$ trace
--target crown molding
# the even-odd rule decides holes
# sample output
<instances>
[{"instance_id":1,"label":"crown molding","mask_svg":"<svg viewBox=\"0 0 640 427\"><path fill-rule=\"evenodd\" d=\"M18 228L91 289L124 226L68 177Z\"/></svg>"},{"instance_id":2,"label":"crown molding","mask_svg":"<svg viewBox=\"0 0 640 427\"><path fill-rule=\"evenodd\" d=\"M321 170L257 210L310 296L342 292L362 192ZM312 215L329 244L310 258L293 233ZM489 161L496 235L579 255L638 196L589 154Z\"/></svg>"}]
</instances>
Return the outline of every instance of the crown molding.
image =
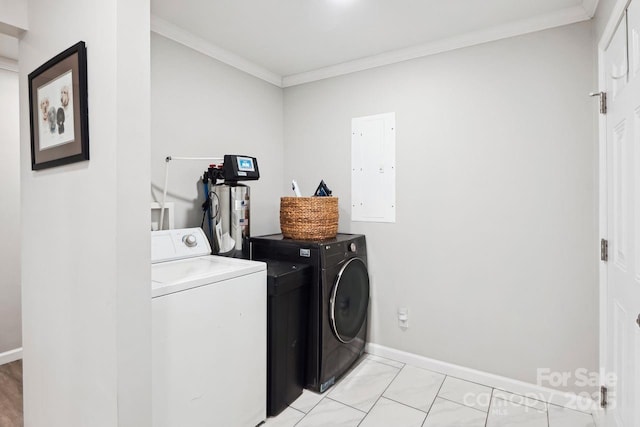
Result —
<instances>
[{"instance_id":1,"label":"crown molding","mask_svg":"<svg viewBox=\"0 0 640 427\"><path fill-rule=\"evenodd\" d=\"M155 15L151 15L151 31L183 45L253 76L261 79L282 88L282 77L277 74L238 55L226 50L203 39L186 30L171 23Z\"/></svg>"},{"instance_id":2,"label":"crown molding","mask_svg":"<svg viewBox=\"0 0 640 427\"><path fill-rule=\"evenodd\" d=\"M566 25L591 19L582 6L576 6L552 13L493 27L486 29L403 49L396 50L307 72L286 76L282 80L282 87L288 87L298 85L387 65L476 45Z\"/></svg>"},{"instance_id":3,"label":"crown molding","mask_svg":"<svg viewBox=\"0 0 640 427\"><path fill-rule=\"evenodd\" d=\"M581 5L542 15L452 37L359 59L306 72L286 76L282 76L205 40L155 15L151 15L151 31L256 77L282 88L303 84L378 67L485 43L589 20L593 17L599 0L583 0Z\"/></svg>"},{"instance_id":4,"label":"crown molding","mask_svg":"<svg viewBox=\"0 0 640 427\"><path fill-rule=\"evenodd\" d=\"M18 38L26 31L27 31L27 28L18 27L4 22L0 22L0 34L3 34Z\"/></svg>"},{"instance_id":5,"label":"crown molding","mask_svg":"<svg viewBox=\"0 0 640 427\"><path fill-rule=\"evenodd\" d=\"M600 0L583 0L581 7L585 10L586 14L591 18L593 18L596 12L599 1Z\"/></svg>"},{"instance_id":6,"label":"crown molding","mask_svg":"<svg viewBox=\"0 0 640 427\"><path fill-rule=\"evenodd\" d=\"M19 70L19 66L17 61L12 59L1 56L0 57L0 69L14 72L18 72Z\"/></svg>"}]
</instances>

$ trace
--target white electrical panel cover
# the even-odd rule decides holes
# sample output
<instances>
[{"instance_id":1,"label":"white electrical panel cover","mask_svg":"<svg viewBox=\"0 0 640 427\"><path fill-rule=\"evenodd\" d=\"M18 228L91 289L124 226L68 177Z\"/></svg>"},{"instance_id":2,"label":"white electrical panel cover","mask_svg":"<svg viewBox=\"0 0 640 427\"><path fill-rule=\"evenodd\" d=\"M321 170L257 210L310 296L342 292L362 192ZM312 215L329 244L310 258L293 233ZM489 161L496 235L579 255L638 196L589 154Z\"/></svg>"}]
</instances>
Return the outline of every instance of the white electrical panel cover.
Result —
<instances>
[{"instance_id":1,"label":"white electrical panel cover","mask_svg":"<svg viewBox=\"0 0 640 427\"><path fill-rule=\"evenodd\" d=\"M387 222L395 222L396 191L395 186L395 112L356 118L352 118L352 155L351 159L352 167L352 206L351 217L352 221Z\"/></svg>"}]
</instances>

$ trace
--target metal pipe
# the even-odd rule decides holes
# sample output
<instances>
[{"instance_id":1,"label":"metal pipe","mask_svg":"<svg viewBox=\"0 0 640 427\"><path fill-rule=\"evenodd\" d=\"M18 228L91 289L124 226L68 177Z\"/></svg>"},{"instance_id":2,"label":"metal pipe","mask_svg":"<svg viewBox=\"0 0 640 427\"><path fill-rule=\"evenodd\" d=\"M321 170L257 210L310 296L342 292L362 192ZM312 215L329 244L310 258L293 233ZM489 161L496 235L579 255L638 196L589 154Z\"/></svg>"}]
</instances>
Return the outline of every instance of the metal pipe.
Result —
<instances>
[{"instance_id":1,"label":"metal pipe","mask_svg":"<svg viewBox=\"0 0 640 427\"><path fill-rule=\"evenodd\" d=\"M222 157L181 157L167 156L165 159L166 166L165 169L165 180L164 184L163 195L161 205L160 217L159 230L162 230L164 225L164 217L166 198L168 185L169 175L169 163L173 160L199 160L218 161L222 161L225 159Z\"/></svg>"},{"instance_id":2,"label":"metal pipe","mask_svg":"<svg viewBox=\"0 0 640 427\"><path fill-rule=\"evenodd\" d=\"M167 156L165 160L167 162L171 161L172 160L216 160L223 161L224 159L225 158L215 157L183 157Z\"/></svg>"}]
</instances>

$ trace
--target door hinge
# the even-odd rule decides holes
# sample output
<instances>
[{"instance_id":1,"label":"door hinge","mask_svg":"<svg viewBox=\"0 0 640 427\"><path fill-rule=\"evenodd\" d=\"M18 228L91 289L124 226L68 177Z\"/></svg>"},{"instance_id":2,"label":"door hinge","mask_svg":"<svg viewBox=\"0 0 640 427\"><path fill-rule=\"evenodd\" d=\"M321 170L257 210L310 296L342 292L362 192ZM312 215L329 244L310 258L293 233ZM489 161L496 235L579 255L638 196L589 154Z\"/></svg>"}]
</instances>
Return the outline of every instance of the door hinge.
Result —
<instances>
[{"instance_id":1,"label":"door hinge","mask_svg":"<svg viewBox=\"0 0 640 427\"><path fill-rule=\"evenodd\" d=\"M600 114L606 114L607 112L607 96L606 92L593 92L588 95L592 97L598 96L600 100Z\"/></svg>"},{"instance_id":2,"label":"door hinge","mask_svg":"<svg viewBox=\"0 0 640 427\"><path fill-rule=\"evenodd\" d=\"M608 404L608 388L605 386L601 386L600 395L600 404L601 408L607 408Z\"/></svg>"},{"instance_id":3,"label":"door hinge","mask_svg":"<svg viewBox=\"0 0 640 427\"><path fill-rule=\"evenodd\" d=\"M603 261L607 262L608 260L608 240L604 239L601 239L601 245L600 250L601 248L601 261Z\"/></svg>"}]
</instances>

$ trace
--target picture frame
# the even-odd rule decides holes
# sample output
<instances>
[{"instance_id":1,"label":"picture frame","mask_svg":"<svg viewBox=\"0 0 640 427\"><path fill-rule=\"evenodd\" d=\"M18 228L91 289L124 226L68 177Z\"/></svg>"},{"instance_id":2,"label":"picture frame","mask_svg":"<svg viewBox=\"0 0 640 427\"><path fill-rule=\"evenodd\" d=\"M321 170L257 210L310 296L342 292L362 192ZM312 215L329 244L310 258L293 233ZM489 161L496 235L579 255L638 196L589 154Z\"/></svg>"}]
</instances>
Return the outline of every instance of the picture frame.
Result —
<instances>
[{"instance_id":1,"label":"picture frame","mask_svg":"<svg viewBox=\"0 0 640 427\"><path fill-rule=\"evenodd\" d=\"M39 170L77 162L89 160L88 98L87 87L87 60L85 43L81 41L32 71L28 77L30 118L32 170Z\"/></svg>"}]
</instances>

